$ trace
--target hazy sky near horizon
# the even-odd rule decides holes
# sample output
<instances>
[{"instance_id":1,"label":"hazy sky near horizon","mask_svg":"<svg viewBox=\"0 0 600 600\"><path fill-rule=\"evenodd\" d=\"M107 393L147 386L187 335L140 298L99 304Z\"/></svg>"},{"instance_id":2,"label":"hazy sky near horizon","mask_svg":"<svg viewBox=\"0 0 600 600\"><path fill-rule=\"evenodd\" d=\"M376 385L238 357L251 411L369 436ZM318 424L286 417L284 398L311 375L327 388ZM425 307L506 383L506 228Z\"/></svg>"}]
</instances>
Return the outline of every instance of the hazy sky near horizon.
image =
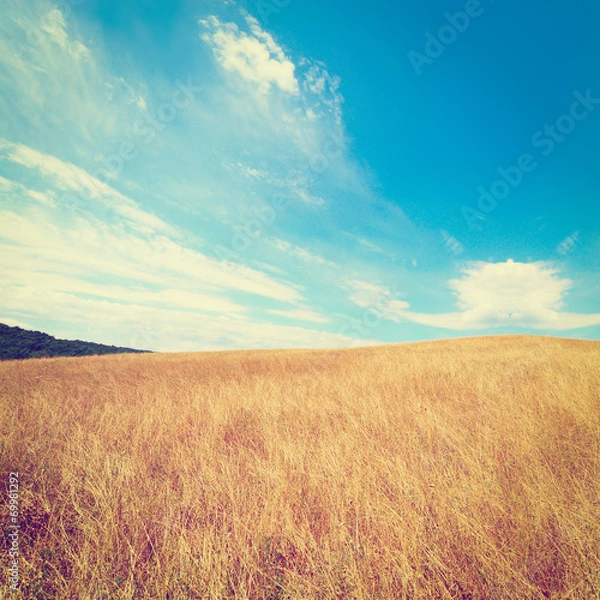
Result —
<instances>
[{"instance_id":1,"label":"hazy sky near horizon","mask_svg":"<svg viewBox=\"0 0 600 600\"><path fill-rule=\"evenodd\" d=\"M525 6L515 1L345 2L306 0L190 1L24 0L4 6L0 20L0 322L46 331L56 336L166 351L280 347L334 347L488 334L526 333L600 339L600 36L600 5L588 0L565 6L534 0Z\"/></svg>"}]
</instances>

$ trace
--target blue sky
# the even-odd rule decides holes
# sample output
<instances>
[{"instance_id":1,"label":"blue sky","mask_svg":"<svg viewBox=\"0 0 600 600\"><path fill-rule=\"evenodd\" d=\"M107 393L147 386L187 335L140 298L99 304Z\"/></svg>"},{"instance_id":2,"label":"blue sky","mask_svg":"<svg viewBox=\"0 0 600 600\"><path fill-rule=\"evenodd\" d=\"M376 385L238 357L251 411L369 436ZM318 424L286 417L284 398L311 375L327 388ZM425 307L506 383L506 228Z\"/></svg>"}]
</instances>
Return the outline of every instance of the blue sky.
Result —
<instances>
[{"instance_id":1,"label":"blue sky","mask_svg":"<svg viewBox=\"0 0 600 600\"><path fill-rule=\"evenodd\" d=\"M535 0L524 6L514 1L376 2L369 3L304 0L107 2L103 0L24 1L5 7L0 22L0 321L67 337L167 351L281 347L336 347L478 335L524 333L598 339L600 334L600 65L600 6L588 0L566 8Z\"/></svg>"}]
</instances>

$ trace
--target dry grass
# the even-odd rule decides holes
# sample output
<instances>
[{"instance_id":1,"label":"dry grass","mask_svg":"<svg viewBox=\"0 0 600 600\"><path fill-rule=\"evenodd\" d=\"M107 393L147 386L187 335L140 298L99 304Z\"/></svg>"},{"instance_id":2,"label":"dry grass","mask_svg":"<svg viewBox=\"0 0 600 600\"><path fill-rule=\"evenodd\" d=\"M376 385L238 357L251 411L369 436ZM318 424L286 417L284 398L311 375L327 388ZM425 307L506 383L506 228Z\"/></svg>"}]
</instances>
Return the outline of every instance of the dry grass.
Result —
<instances>
[{"instance_id":1,"label":"dry grass","mask_svg":"<svg viewBox=\"0 0 600 600\"><path fill-rule=\"evenodd\" d=\"M108 599L280 598L445 599L600 599L600 342L505 336L338 351L275 351L50 359L0 363L0 465L4 473L17 470L21 473L21 598ZM4 575L0 590L9 595Z\"/></svg>"}]
</instances>

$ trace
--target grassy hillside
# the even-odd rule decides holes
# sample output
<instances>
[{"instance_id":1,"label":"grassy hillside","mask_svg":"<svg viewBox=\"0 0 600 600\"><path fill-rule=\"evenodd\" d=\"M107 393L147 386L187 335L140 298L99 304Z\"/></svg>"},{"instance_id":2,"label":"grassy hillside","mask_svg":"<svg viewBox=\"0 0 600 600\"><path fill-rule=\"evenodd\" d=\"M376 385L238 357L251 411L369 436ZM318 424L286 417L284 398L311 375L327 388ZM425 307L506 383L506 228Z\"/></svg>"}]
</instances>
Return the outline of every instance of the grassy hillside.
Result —
<instances>
[{"instance_id":1,"label":"grassy hillside","mask_svg":"<svg viewBox=\"0 0 600 600\"><path fill-rule=\"evenodd\" d=\"M145 351L112 346L77 340L69 340L57 339L45 333L26 330L19 327L13 327L0 323L0 360L5 360L65 356L82 356L127 353L140 353Z\"/></svg>"},{"instance_id":2,"label":"grassy hillside","mask_svg":"<svg viewBox=\"0 0 600 600\"><path fill-rule=\"evenodd\" d=\"M21 526L20 598L118 599L274 598L449 599L592 599L600 596L600 343L535 337L505 336L335 351L267 351L166 355L129 355L0 363L0 464L8 487L8 472L19 471ZM0 590L9 589L3 577Z\"/></svg>"}]
</instances>

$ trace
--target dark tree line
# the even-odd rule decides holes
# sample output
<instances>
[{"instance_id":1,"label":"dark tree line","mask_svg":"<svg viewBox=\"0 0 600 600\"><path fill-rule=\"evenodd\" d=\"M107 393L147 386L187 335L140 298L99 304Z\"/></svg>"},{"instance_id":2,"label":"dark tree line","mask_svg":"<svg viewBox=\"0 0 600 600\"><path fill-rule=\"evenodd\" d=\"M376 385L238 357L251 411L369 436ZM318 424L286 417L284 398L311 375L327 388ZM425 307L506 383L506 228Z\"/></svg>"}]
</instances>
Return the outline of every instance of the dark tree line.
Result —
<instances>
[{"instance_id":1,"label":"dark tree line","mask_svg":"<svg viewBox=\"0 0 600 600\"><path fill-rule=\"evenodd\" d=\"M77 340L73 341L57 339L50 335L41 332L25 330L19 327L11 327L0 323L0 360L64 356L79 356L126 353L141 353L147 351L105 345Z\"/></svg>"}]
</instances>

